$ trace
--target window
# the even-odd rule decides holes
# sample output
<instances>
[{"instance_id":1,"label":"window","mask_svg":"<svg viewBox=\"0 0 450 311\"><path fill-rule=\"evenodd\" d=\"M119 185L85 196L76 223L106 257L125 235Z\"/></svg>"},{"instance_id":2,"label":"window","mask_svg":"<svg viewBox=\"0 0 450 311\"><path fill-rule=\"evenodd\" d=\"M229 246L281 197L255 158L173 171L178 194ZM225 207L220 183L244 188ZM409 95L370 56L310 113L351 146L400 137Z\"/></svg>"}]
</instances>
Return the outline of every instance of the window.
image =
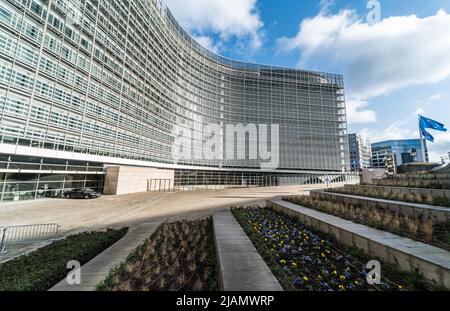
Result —
<instances>
[{"instance_id":1,"label":"window","mask_svg":"<svg viewBox=\"0 0 450 311\"><path fill-rule=\"evenodd\" d=\"M72 38L73 31L72 30L72 29L66 26L65 29L65 35L70 38Z\"/></svg>"},{"instance_id":2,"label":"window","mask_svg":"<svg viewBox=\"0 0 450 311\"><path fill-rule=\"evenodd\" d=\"M47 17L46 16L46 13L42 6L35 1L32 1L31 3L30 10L40 17L43 18Z\"/></svg>"},{"instance_id":3,"label":"window","mask_svg":"<svg viewBox=\"0 0 450 311\"><path fill-rule=\"evenodd\" d=\"M0 7L0 21L1 21L7 24L10 22L12 14L4 8L2 7Z\"/></svg>"},{"instance_id":4,"label":"window","mask_svg":"<svg viewBox=\"0 0 450 311\"><path fill-rule=\"evenodd\" d=\"M32 86L32 82L30 77L26 74L24 73L16 72L15 79L15 84L17 87L22 89L31 91Z\"/></svg>"},{"instance_id":5,"label":"window","mask_svg":"<svg viewBox=\"0 0 450 311\"><path fill-rule=\"evenodd\" d=\"M38 27L34 25L30 24L27 24L25 34L35 41L39 42L41 40L42 34Z\"/></svg>"},{"instance_id":6,"label":"window","mask_svg":"<svg viewBox=\"0 0 450 311\"><path fill-rule=\"evenodd\" d=\"M2 51L6 54L8 54L12 56L15 54L17 46L16 42L15 42L5 34L0 33L0 51Z\"/></svg>"},{"instance_id":7,"label":"window","mask_svg":"<svg viewBox=\"0 0 450 311\"><path fill-rule=\"evenodd\" d=\"M38 52L35 52L34 49L28 46L27 47L23 46L22 46L20 50L19 57L21 59L26 63L34 67L35 66L37 65L38 59Z\"/></svg>"}]
</instances>

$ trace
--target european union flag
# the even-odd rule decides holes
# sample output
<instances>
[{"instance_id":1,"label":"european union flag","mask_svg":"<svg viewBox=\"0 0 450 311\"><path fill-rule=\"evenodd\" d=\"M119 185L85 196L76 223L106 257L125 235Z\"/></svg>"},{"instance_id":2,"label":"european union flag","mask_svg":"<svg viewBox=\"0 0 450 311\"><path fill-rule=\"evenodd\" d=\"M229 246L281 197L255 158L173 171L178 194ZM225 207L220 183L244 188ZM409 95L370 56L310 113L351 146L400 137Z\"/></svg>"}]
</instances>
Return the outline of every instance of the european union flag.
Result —
<instances>
[{"instance_id":1,"label":"european union flag","mask_svg":"<svg viewBox=\"0 0 450 311\"><path fill-rule=\"evenodd\" d=\"M425 139L431 142L434 142L434 137L424 129L421 129L422 134Z\"/></svg>"},{"instance_id":2,"label":"european union flag","mask_svg":"<svg viewBox=\"0 0 450 311\"><path fill-rule=\"evenodd\" d=\"M421 116L420 116L419 120L420 130L422 134L425 139L431 142L434 142L434 137L425 129L432 129L434 130L446 132L447 130L445 127L445 125L434 120Z\"/></svg>"}]
</instances>

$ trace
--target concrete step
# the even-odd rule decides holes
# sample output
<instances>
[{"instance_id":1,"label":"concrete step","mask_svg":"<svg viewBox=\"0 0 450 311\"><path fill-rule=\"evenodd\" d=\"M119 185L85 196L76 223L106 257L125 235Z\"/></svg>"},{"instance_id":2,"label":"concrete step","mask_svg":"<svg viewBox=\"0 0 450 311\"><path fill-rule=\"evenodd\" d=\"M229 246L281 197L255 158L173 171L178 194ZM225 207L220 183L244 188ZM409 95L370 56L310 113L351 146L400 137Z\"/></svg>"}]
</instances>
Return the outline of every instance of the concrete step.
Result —
<instances>
[{"instance_id":1,"label":"concrete step","mask_svg":"<svg viewBox=\"0 0 450 311\"><path fill-rule=\"evenodd\" d=\"M97 285L106 279L112 269L124 262L128 256L133 251L149 237L153 234L160 224L160 222L148 222L129 229L128 233L124 237L87 263L81 267L81 285L69 285L65 279L61 281L50 289L49 291L95 291Z\"/></svg>"},{"instance_id":2,"label":"concrete step","mask_svg":"<svg viewBox=\"0 0 450 311\"><path fill-rule=\"evenodd\" d=\"M335 202L350 204L358 204L364 207L379 207L391 210L391 211L408 216L422 217L434 219L438 222L446 222L450 221L450 208L431 205L413 203L398 201L374 198L352 195L317 190L309 192L313 198Z\"/></svg>"},{"instance_id":3,"label":"concrete step","mask_svg":"<svg viewBox=\"0 0 450 311\"><path fill-rule=\"evenodd\" d=\"M369 255L383 259L384 262L398 265L399 269L406 271L413 271L416 269L427 279L439 285L450 289L450 252L445 250L380 230L356 223L334 216L278 199L268 201L268 206L297 218L304 224L311 226L320 231L334 235L340 243L350 246L355 246L363 250Z\"/></svg>"},{"instance_id":4,"label":"concrete step","mask_svg":"<svg viewBox=\"0 0 450 311\"><path fill-rule=\"evenodd\" d=\"M229 210L217 212L213 215L214 227L216 239L220 272L220 277L223 290L228 291L282 291L283 289L265 262L261 257L237 221Z\"/></svg>"}]
</instances>

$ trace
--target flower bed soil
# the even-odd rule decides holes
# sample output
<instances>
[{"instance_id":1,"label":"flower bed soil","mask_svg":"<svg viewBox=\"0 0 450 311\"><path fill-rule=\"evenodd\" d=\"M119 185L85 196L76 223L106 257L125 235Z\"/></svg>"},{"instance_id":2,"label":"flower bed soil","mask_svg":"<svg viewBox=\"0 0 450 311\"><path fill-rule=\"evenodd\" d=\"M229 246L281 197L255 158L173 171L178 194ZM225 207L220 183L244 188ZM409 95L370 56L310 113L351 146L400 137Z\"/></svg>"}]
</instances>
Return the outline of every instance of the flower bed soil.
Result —
<instances>
[{"instance_id":1,"label":"flower bed soil","mask_svg":"<svg viewBox=\"0 0 450 311\"><path fill-rule=\"evenodd\" d=\"M98 290L111 291L212 291L218 289L218 278L217 259L213 224L211 218L194 221L185 221L162 224L154 234L131 254L121 266L113 270L105 281L98 286Z\"/></svg>"},{"instance_id":2,"label":"flower bed soil","mask_svg":"<svg viewBox=\"0 0 450 311\"><path fill-rule=\"evenodd\" d=\"M318 232L307 227L291 217L268 208L233 208L233 213L255 246L285 290L324 291L375 291L422 290L434 288L416 273L406 273L397 271L394 266L385 264L379 259L382 264L382 282L378 285L369 285L367 281L367 275L369 271L365 266L372 258L359 249L351 248L338 244L332 236Z\"/></svg>"}]
</instances>

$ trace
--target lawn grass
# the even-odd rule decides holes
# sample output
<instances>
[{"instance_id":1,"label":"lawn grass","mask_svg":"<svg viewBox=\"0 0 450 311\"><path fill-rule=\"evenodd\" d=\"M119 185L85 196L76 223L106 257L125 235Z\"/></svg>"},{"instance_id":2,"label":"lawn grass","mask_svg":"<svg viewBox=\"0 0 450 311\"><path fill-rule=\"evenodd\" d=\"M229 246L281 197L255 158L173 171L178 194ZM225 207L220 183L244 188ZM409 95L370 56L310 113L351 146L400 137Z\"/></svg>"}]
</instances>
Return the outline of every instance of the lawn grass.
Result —
<instances>
[{"instance_id":1,"label":"lawn grass","mask_svg":"<svg viewBox=\"0 0 450 311\"><path fill-rule=\"evenodd\" d=\"M0 265L0 291L46 291L66 277L68 272L66 266L69 261L74 260L78 261L82 265L88 262L124 236L127 232L129 228L123 228L119 230L111 230L96 232L86 232L70 236L64 239L56 241L31 253L16 258Z\"/></svg>"}]
</instances>

